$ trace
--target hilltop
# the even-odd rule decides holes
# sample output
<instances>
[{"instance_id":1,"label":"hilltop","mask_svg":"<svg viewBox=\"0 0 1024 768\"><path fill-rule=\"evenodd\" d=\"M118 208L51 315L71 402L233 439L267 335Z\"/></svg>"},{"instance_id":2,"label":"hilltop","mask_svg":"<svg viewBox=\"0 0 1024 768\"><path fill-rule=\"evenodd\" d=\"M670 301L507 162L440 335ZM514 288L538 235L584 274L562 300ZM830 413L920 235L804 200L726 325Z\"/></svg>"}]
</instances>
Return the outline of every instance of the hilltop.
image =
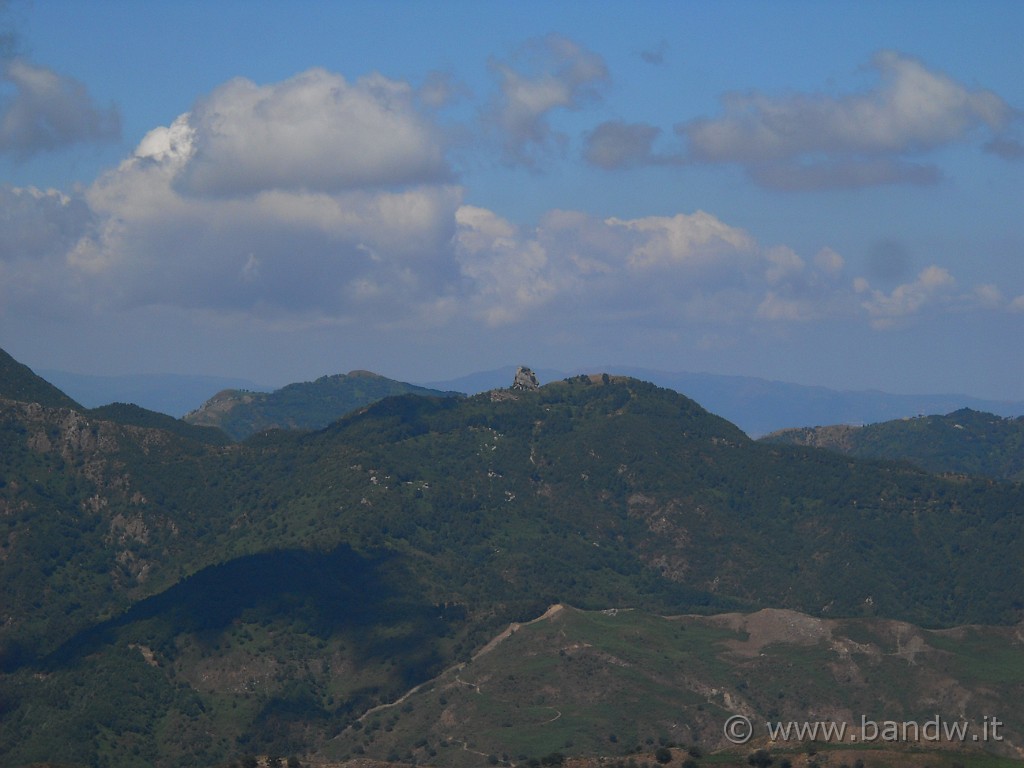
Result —
<instances>
[{"instance_id":1,"label":"hilltop","mask_svg":"<svg viewBox=\"0 0 1024 768\"><path fill-rule=\"evenodd\" d=\"M598 367L597 370L650 382L676 391L698 402L712 412L727 419L755 438L785 429L805 427L818 424L865 424L926 414L944 413L966 407L1010 418L1024 414L1024 403L980 399L961 394L895 394L872 390L840 390L744 376L661 370L612 365ZM425 386L441 389L455 389L472 394L508 385L516 368L510 367L477 373L446 381L426 382ZM557 381L594 370L590 369L563 372L542 368L536 372L542 382Z\"/></svg>"},{"instance_id":2,"label":"hilltop","mask_svg":"<svg viewBox=\"0 0 1024 768\"><path fill-rule=\"evenodd\" d=\"M36 374L27 366L17 361L0 348L0 398L18 401L37 403L48 407L81 409L80 405L60 390Z\"/></svg>"},{"instance_id":3,"label":"hilltop","mask_svg":"<svg viewBox=\"0 0 1024 768\"><path fill-rule=\"evenodd\" d=\"M394 380L366 371L357 370L349 373L322 377L312 382L293 383L269 393L232 389L220 391L196 410L185 415L184 420L190 424L218 427L236 440L244 439L252 434L270 429L290 429L309 430L320 429L349 412L386 397L403 394L416 394L426 396L461 397L461 393L435 390Z\"/></svg>"},{"instance_id":4,"label":"hilltop","mask_svg":"<svg viewBox=\"0 0 1024 768\"><path fill-rule=\"evenodd\" d=\"M1019 482L1024 481L1024 417L1008 418L964 408L948 414L895 420L859 427L843 425L782 430L762 438L766 443L811 446L827 449L856 457L908 461L931 472L980 475Z\"/></svg>"}]
</instances>

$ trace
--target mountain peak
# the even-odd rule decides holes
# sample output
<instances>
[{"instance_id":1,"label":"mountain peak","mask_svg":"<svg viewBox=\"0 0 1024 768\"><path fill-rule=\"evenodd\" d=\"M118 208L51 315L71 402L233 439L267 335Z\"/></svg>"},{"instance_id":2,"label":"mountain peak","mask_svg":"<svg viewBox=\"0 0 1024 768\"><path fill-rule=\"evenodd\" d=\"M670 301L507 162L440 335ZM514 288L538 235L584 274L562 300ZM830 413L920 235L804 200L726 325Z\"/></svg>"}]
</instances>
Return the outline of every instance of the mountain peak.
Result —
<instances>
[{"instance_id":1,"label":"mountain peak","mask_svg":"<svg viewBox=\"0 0 1024 768\"><path fill-rule=\"evenodd\" d=\"M438 391L393 380L367 370L355 370L348 373L323 376L314 381L293 383L269 393L226 390L217 394L198 409L186 415L185 421L198 425L218 427L238 441L253 434L271 429L313 430L322 428L350 412L389 396L411 393L428 396L452 396L460 393Z\"/></svg>"},{"instance_id":2,"label":"mountain peak","mask_svg":"<svg viewBox=\"0 0 1024 768\"><path fill-rule=\"evenodd\" d=\"M81 410L81 406L63 392L36 374L27 366L17 361L0 348L0 397L25 402L37 403L44 406L66 408Z\"/></svg>"},{"instance_id":3,"label":"mountain peak","mask_svg":"<svg viewBox=\"0 0 1024 768\"><path fill-rule=\"evenodd\" d=\"M536 375L529 367L523 366L519 366L515 374L512 385L512 390L533 391L539 389L540 385Z\"/></svg>"}]
</instances>

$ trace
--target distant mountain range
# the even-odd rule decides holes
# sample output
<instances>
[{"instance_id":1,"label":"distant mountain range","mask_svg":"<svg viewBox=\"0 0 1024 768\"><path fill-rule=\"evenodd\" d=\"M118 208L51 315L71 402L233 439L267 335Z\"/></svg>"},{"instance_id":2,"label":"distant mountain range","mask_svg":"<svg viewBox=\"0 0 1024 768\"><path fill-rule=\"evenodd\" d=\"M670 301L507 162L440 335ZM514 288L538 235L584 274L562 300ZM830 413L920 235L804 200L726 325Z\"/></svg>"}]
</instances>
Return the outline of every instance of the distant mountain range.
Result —
<instances>
[{"instance_id":1,"label":"distant mountain range","mask_svg":"<svg viewBox=\"0 0 1024 768\"><path fill-rule=\"evenodd\" d=\"M955 394L898 395L875 391L844 391L750 377L700 373L673 372L625 366L599 366L586 370L535 369L541 383L546 383L595 370L634 377L680 392L732 422L754 438L782 429L837 424L861 425L926 414L944 414L964 407L1004 416L1024 416L1024 402L996 401ZM131 403L179 418L200 408L218 393L227 390L270 393L276 388L239 379L181 375L92 376L49 370L41 374L88 408L115 402ZM517 366L512 365L445 380L413 382L416 386L441 391L473 394L510 385Z\"/></svg>"}]
</instances>

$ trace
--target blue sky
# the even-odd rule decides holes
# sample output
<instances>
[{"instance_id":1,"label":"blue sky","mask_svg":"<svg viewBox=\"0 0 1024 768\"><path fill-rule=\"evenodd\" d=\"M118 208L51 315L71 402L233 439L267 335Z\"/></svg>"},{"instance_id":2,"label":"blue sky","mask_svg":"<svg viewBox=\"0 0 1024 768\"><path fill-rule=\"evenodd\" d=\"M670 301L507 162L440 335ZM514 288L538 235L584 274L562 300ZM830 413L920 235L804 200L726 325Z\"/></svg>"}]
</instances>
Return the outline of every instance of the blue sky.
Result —
<instances>
[{"instance_id":1,"label":"blue sky","mask_svg":"<svg viewBox=\"0 0 1024 768\"><path fill-rule=\"evenodd\" d=\"M0 89L0 346L35 368L92 373L172 372L232 375L274 385L362 367L405 380L440 379L514 363L567 370L614 364L747 375L848 389L939 392L1024 401L1024 55L1019 51L1024 5L1017 2L384 3L242 2L12 2L0 5L3 57Z\"/></svg>"}]
</instances>

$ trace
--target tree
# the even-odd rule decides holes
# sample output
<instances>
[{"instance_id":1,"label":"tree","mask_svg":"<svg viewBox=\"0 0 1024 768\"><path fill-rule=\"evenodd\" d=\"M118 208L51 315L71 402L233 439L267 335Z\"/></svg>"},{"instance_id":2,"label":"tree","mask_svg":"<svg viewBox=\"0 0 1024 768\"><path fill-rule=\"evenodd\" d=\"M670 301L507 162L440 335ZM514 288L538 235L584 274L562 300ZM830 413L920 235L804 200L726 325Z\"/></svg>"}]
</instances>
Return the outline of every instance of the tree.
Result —
<instances>
[{"instance_id":1,"label":"tree","mask_svg":"<svg viewBox=\"0 0 1024 768\"><path fill-rule=\"evenodd\" d=\"M774 761L769 752L764 749L759 749L748 756L748 764L757 768L766 768L772 765Z\"/></svg>"},{"instance_id":2,"label":"tree","mask_svg":"<svg viewBox=\"0 0 1024 768\"><path fill-rule=\"evenodd\" d=\"M655 758L659 764L666 764L672 761L672 751L667 747L661 746L655 752Z\"/></svg>"}]
</instances>

